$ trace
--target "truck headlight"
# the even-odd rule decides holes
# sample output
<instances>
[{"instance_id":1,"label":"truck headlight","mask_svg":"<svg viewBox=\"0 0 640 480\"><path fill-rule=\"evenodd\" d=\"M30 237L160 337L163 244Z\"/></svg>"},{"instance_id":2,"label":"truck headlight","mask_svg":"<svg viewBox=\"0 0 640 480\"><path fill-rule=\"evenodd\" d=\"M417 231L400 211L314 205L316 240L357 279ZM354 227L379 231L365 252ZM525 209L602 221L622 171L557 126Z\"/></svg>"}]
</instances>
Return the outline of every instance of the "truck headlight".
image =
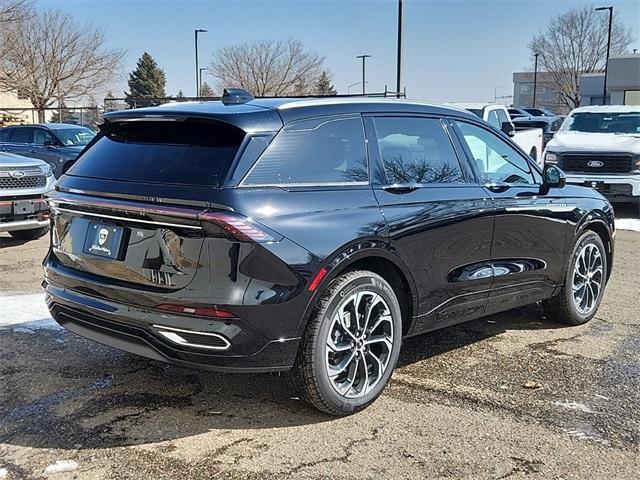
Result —
<instances>
[{"instance_id":1,"label":"truck headlight","mask_svg":"<svg viewBox=\"0 0 640 480\"><path fill-rule=\"evenodd\" d=\"M46 176L52 176L53 174L53 172L50 165L48 164L46 164L39 167L45 175Z\"/></svg>"},{"instance_id":2,"label":"truck headlight","mask_svg":"<svg viewBox=\"0 0 640 480\"><path fill-rule=\"evenodd\" d=\"M557 154L553 152L546 152L545 157L545 163L550 164L557 164Z\"/></svg>"}]
</instances>

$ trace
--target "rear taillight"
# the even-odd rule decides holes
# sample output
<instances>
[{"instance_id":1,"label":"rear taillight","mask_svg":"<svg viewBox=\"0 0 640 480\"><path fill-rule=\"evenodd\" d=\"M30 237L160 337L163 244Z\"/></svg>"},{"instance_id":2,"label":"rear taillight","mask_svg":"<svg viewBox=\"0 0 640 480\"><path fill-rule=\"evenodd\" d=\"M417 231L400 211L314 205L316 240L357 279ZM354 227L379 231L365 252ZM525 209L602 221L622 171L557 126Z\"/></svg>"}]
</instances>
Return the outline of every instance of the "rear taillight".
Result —
<instances>
[{"instance_id":1,"label":"rear taillight","mask_svg":"<svg viewBox=\"0 0 640 480\"><path fill-rule=\"evenodd\" d=\"M251 219L240 215L226 212L208 211L198 215L199 220L206 226L207 223L211 223L221 227L224 232L242 241L249 241L261 243L276 242L282 239L282 237L270 231L263 226L258 224Z\"/></svg>"},{"instance_id":2,"label":"rear taillight","mask_svg":"<svg viewBox=\"0 0 640 480\"><path fill-rule=\"evenodd\" d=\"M207 317L224 318L235 318L234 314L216 307L192 307L174 304L161 304L156 307L159 310L180 314Z\"/></svg>"}]
</instances>

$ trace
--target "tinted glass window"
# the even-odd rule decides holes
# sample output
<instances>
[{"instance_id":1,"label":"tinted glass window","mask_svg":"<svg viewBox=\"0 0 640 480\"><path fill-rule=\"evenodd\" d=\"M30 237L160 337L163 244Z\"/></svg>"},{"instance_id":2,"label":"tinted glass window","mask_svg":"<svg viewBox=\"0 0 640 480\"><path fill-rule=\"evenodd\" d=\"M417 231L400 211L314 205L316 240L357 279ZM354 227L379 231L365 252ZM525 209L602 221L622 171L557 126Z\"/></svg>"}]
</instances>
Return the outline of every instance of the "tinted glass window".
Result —
<instances>
[{"instance_id":1,"label":"tinted glass window","mask_svg":"<svg viewBox=\"0 0 640 480\"><path fill-rule=\"evenodd\" d=\"M374 119L380 154L383 162L389 183L394 184L460 183L465 182L461 168L451 142L440 121L435 119L403 117L380 117Z\"/></svg>"},{"instance_id":2,"label":"tinted glass window","mask_svg":"<svg viewBox=\"0 0 640 480\"><path fill-rule=\"evenodd\" d=\"M12 129L0 129L0 141L4 142L8 142L11 135Z\"/></svg>"},{"instance_id":3,"label":"tinted glass window","mask_svg":"<svg viewBox=\"0 0 640 480\"><path fill-rule=\"evenodd\" d=\"M57 129L53 130L56 136L64 146L85 146L96 136L95 132L85 127L79 127L75 128L71 128Z\"/></svg>"},{"instance_id":4,"label":"tinted glass window","mask_svg":"<svg viewBox=\"0 0 640 480\"><path fill-rule=\"evenodd\" d=\"M12 142L17 143L32 143L33 139L33 128L29 127L19 128L14 129L11 139Z\"/></svg>"},{"instance_id":5,"label":"tinted glass window","mask_svg":"<svg viewBox=\"0 0 640 480\"><path fill-rule=\"evenodd\" d=\"M493 133L481 127L463 122L456 122L475 161L481 178L485 182L504 182L514 184L530 184L534 183L528 162L514 149Z\"/></svg>"},{"instance_id":6,"label":"tinted glass window","mask_svg":"<svg viewBox=\"0 0 640 480\"><path fill-rule=\"evenodd\" d=\"M225 123L201 119L188 119L183 121L129 122L106 124L99 138L79 159L69 171L70 175L107 179L159 183L217 186L225 176L244 137L244 131Z\"/></svg>"},{"instance_id":7,"label":"tinted glass window","mask_svg":"<svg viewBox=\"0 0 640 480\"><path fill-rule=\"evenodd\" d=\"M294 122L286 126L273 140L243 181L244 185L267 185L368 182L368 169L362 120L359 116L349 118L317 119Z\"/></svg>"},{"instance_id":8,"label":"tinted glass window","mask_svg":"<svg viewBox=\"0 0 640 480\"><path fill-rule=\"evenodd\" d=\"M40 145L44 145L45 141L49 141L52 142L53 138L51 134L45 130L40 128L36 128L35 131L34 139L34 143Z\"/></svg>"},{"instance_id":9,"label":"tinted glass window","mask_svg":"<svg viewBox=\"0 0 640 480\"><path fill-rule=\"evenodd\" d=\"M497 114L495 110L492 110L488 112L487 117L487 122L497 129L500 129L500 123Z\"/></svg>"}]
</instances>

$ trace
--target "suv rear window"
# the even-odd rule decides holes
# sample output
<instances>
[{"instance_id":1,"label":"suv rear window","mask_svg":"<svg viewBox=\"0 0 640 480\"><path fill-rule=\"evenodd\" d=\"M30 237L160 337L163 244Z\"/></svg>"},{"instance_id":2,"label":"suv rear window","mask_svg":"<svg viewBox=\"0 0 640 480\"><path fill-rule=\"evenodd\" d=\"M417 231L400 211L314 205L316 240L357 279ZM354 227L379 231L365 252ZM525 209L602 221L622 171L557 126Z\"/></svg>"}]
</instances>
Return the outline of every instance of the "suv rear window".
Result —
<instances>
[{"instance_id":1,"label":"suv rear window","mask_svg":"<svg viewBox=\"0 0 640 480\"><path fill-rule=\"evenodd\" d=\"M78 161L69 171L69 175L113 180L210 186L218 186L225 177L245 135L244 131L226 123L213 120L188 118L171 121L137 121L106 123L96 141L81 156Z\"/></svg>"}]
</instances>

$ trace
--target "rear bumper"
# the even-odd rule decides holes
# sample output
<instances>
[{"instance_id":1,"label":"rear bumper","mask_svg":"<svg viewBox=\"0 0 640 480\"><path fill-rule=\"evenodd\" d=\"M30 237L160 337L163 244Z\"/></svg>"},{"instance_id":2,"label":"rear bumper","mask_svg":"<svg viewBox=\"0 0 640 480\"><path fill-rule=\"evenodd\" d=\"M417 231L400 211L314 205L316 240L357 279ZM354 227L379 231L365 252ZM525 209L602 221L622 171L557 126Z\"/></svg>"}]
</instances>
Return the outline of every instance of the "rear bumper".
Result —
<instances>
[{"instance_id":1,"label":"rear bumper","mask_svg":"<svg viewBox=\"0 0 640 480\"><path fill-rule=\"evenodd\" d=\"M640 199L640 175L627 176L615 175L585 175L566 173L568 183L586 186L590 186L593 182L601 187L597 189L604 196L611 200L629 201L635 198Z\"/></svg>"},{"instance_id":2,"label":"rear bumper","mask_svg":"<svg viewBox=\"0 0 640 480\"><path fill-rule=\"evenodd\" d=\"M127 305L115 303L57 286L45 281L44 285L48 307L54 319L67 330L89 339L133 354L182 366L206 369L221 372L252 373L285 371L292 368L298 348L300 338L268 340L238 319L207 319L149 311ZM217 347L194 346L191 342L175 341L179 338L191 340L201 338L214 339L219 337L228 341L217 343ZM255 347L252 353L241 354L236 352L246 349L247 344ZM165 334L176 333L178 337Z\"/></svg>"},{"instance_id":3,"label":"rear bumper","mask_svg":"<svg viewBox=\"0 0 640 480\"><path fill-rule=\"evenodd\" d=\"M0 232L8 232L22 230L27 230L40 228L49 226L50 221L48 219L46 220L28 219L30 220L24 220L5 222L0 223Z\"/></svg>"}]
</instances>

